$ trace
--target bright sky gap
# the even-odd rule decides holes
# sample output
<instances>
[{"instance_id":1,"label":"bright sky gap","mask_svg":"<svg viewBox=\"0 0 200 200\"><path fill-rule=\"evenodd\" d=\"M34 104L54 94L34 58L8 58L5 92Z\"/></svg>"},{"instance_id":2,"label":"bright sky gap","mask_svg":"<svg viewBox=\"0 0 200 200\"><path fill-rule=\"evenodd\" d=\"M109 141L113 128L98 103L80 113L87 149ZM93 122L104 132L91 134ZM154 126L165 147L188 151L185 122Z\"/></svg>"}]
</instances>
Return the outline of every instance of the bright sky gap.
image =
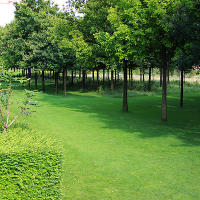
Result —
<instances>
[{"instance_id":1,"label":"bright sky gap","mask_svg":"<svg viewBox=\"0 0 200 200\"><path fill-rule=\"evenodd\" d=\"M14 19L14 14L15 8L12 2L15 1L19 2L21 0L0 0L0 26L4 26L9 23ZM53 0L53 2L55 2L61 9L62 7L62 5L65 4L66 0Z\"/></svg>"}]
</instances>

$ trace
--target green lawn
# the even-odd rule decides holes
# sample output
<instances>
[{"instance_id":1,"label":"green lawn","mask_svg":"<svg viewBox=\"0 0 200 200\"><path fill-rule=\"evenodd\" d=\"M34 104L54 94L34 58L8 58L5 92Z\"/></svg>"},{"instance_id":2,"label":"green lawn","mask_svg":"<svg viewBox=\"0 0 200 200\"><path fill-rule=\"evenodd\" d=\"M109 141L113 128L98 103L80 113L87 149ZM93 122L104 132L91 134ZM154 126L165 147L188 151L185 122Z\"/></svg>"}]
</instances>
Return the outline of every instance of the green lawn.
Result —
<instances>
[{"instance_id":1,"label":"green lawn","mask_svg":"<svg viewBox=\"0 0 200 200\"><path fill-rule=\"evenodd\" d=\"M188 93L185 97L185 108L179 109L179 97L175 95L169 95L168 102L169 121L165 124L160 122L161 113L160 109L161 95L143 96L138 96L129 98L129 113L121 113L121 99L107 96L101 96L94 93L69 92L67 97L57 96L49 94L39 94L38 99L40 103L40 108L31 116L30 126L35 129L39 129L47 135L59 137L64 147L65 158L63 178L63 188L64 200L176 200L200 200L200 194L200 109L200 93Z\"/></svg>"}]
</instances>

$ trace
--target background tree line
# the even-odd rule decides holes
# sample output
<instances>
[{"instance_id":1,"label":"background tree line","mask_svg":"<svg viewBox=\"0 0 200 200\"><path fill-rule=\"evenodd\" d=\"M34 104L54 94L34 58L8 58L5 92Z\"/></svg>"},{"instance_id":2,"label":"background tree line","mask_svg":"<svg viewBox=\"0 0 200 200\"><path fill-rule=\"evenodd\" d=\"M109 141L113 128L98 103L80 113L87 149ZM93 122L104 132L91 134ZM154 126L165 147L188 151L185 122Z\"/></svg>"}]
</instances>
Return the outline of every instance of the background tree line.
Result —
<instances>
[{"instance_id":1,"label":"background tree line","mask_svg":"<svg viewBox=\"0 0 200 200\"><path fill-rule=\"evenodd\" d=\"M181 70L181 80L180 105L183 106L183 84L184 74L190 71L194 66L199 64L200 56L200 3L196 0L166 0L164 1L152 0L69 0L66 4L64 10L59 10L58 6L47 1L41 0L22 0L19 4L16 3L15 20L5 27L0 29L0 46L1 62L7 69L20 70L23 76L27 76L29 78L29 88L31 80L34 80L36 90L38 87L38 78L41 77L42 85L42 90L45 91L45 80L52 77L55 81L56 95L58 92L59 78L62 78L64 94L66 97L67 91L67 79L70 77L71 86L74 84L74 76L80 80L83 90L85 90L88 71L92 71L91 84L98 88L100 84L100 77L103 87L109 86L113 92L115 86L119 83L120 72L123 72L123 104L122 108L124 112L128 112L128 102L127 98L128 84L128 79L130 83L130 88L133 88L133 70L139 70L141 75L141 80L144 79L144 71L148 71L148 85L147 90L151 90L152 71L156 69L160 70L160 85L162 88L162 121L167 121L167 80L169 75L169 71L176 69Z\"/></svg>"}]
</instances>

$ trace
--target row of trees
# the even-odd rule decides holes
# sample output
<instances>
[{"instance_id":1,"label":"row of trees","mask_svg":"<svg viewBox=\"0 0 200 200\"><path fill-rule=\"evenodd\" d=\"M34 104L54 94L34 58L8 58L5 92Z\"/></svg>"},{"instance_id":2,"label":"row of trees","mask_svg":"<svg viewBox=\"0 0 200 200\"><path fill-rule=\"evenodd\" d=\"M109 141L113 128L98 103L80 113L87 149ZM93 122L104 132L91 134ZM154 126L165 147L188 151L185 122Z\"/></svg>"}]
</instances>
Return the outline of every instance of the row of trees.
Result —
<instances>
[{"instance_id":1,"label":"row of trees","mask_svg":"<svg viewBox=\"0 0 200 200\"><path fill-rule=\"evenodd\" d=\"M178 68L181 72L181 105L183 105L183 74L191 70L193 66L199 64L200 53L200 4L198 0L167 0L163 1L151 0L68 0L65 9L60 11L56 5L50 3L50 1L38 0L22 0L16 7L15 18L12 23L1 29L0 34L0 46L1 60L7 68L27 69L29 78L33 70L37 87L38 71L42 71L42 86L45 91L44 76L45 70L53 70L57 86L58 82L58 73L62 71L63 75L64 94L66 95L66 84L67 70L78 70L82 72L83 87L84 89L86 74L86 70L97 70L97 78L99 70L103 70L103 81L106 69L111 71L111 88L113 80L113 74L116 74L116 70L123 69L123 111L128 112L127 89L127 69L130 69L132 75L132 69L141 68L148 69L150 75L153 68L160 68L162 84L162 121L167 121L167 70Z\"/></svg>"}]
</instances>

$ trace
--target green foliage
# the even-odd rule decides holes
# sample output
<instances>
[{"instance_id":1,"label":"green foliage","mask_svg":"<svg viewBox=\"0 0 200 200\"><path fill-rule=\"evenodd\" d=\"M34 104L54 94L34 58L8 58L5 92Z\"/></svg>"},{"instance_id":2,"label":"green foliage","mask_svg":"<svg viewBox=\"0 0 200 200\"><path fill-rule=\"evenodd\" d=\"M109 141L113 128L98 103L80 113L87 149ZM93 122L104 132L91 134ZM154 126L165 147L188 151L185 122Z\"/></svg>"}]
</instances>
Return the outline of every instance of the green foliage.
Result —
<instances>
[{"instance_id":1,"label":"green foliage","mask_svg":"<svg viewBox=\"0 0 200 200\"><path fill-rule=\"evenodd\" d=\"M50 69L54 67L58 68L62 65L63 57L62 53L59 48L57 44L54 44L52 40L49 40L49 36L48 27L52 26L51 23L50 16L57 14L57 7L51 7L49 1L39 0L41 1L28 0L24 0L16 4L15 19L12 23L7 26L4 31L5 33L1 38L1 43L0 48L4 63L6 67L10 67L29 68Z\"/></svg>"},{"instance_id":2,"label":"green foliage","mask_svg":"<svg viewBox=\"0 0 200 200\"><path fill-rule=\"evenodd\" d=\"M45 136L32 131L24 130L19 128L15 129L9 130L7 134L0 135L0 144L1 142L0 151L0 178L0 195L1 193L0 200L13 199L48 199L57 200L61 199L61 183L62 161L63 160L62 155L61 148L59 148L54 140L50 139Z\"/></svg>"},{"instance_id":3,"label":"green foliage","mask_svg":"<svg viewBox=\"0 0 200 200\"><path fill-rule=\"evenodd\" d=\"M27 115L32 113L33 112L31 108L32 106L36 106L38 102L33 101L33 99L36 93L35 91L31 91L25 90L25 95L22 99L18 99L17 102L18 109L14 113L11 109L12 105L13 105L15 100L13 97L13 86L19 86L20 82L22 84L27 81L26 79L22 77L22 78L15 77L16 73L12 72L13 71L8 71L3 68L0 68L0 81L2 82L0 86L0 117L2 122L3 132L5 133L9 127L11 127L16 120L22 115ZM12 119L11 118L11 114L12 116L13 114ZM12 83L14 82L15 84Z\"/></svg>"}]
</instances>

